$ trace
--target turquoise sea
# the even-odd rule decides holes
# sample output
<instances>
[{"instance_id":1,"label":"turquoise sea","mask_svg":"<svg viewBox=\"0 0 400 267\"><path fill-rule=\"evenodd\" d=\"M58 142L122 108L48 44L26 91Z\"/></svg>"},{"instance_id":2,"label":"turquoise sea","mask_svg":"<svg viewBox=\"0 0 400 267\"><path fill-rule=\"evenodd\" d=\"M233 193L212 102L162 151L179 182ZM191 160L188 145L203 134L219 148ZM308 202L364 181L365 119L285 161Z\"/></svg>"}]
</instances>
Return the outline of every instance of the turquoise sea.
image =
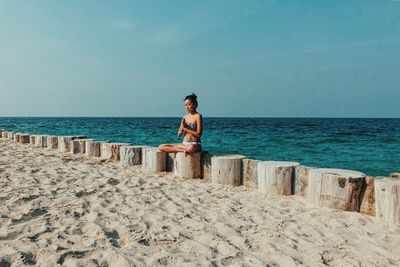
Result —
<instances>
[{"instance_id":1,"label":"turquoise sea","mask_svg":"<svg viewBox=\"0 0 400 267\"><path fill-rule=\"evenodd\" d=\"M329 118L204 118L204 129L202 141L203 149L217 155L228 154L242 154L252 159L271 160L296 161L308 166L332 168L342 168L360 171L370 175L387 175L391 172L400 172L400 119L351 119ZM148 145L157 146L162 143L175 143L183 141L175 135L182 118L88 118L82 117L64 118L2 117L0 121L0 128L35 134L70 135L84 135L99 140L107 140L115 142L126 142L136 145Z\"/></svg>"}]
</instances>

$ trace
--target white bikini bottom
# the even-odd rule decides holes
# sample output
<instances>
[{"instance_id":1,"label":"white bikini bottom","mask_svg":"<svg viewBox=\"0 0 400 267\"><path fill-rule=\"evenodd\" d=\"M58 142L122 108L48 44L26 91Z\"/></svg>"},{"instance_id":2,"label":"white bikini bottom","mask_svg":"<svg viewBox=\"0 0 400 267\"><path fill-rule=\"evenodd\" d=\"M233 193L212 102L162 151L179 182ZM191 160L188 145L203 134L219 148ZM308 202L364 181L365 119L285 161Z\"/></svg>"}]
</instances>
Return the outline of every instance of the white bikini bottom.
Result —
<instances>
[{"instance_id":1,"label":"white bikini bottom","mask_svg":"<svg viewBox=\"0 0 400 267\"><path fill-rule=\"evenodd\" d=\"M201 145L201 143L199 142L191 142L183 141L183 143L181 144L186 145Z\"/></svg>"}]
</instances>

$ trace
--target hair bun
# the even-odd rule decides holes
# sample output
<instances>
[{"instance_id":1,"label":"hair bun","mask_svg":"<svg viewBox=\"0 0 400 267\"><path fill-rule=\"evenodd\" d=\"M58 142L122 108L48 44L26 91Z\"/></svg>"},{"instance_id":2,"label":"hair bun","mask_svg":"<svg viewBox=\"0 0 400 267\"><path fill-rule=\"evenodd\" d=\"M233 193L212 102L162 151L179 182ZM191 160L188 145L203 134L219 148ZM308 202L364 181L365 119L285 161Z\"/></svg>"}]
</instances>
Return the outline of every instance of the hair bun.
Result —
<instances>
[{"instance_id":1,"label":"hair bun","mask_svg":"<svg viewBox=\"0 0 400 267\"><path fill-rule=\"evenodd\" d=\"M197 95L193 92L192 92L191 96L196 99L197 99Z\"/></svg>"}]
</instances>

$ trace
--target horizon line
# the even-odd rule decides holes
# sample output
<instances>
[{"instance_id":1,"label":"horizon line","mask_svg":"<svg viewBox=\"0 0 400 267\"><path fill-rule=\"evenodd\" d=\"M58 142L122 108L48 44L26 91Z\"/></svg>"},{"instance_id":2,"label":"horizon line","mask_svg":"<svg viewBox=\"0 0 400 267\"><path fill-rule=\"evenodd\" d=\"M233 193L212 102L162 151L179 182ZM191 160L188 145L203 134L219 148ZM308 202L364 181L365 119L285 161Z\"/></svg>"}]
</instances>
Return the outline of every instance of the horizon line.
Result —
<instances>
[{"instance_id":1,"label":"horizon line","mask_svg":"<svg viewBox=\"0 0 400 267\"><path fill-rule=\"evenodd\" d=\"M336 117L332 116L332 117L328 116L316 117L318 116L303 117L299 116L299 117L293 116L295 117L275 116L268 117L258 116L203 116L203 118L217 118L215 119L224 118L236 118L259 119L400 119L400 117ZM182 118L179 116L0 116L0 118Z\"/></svg>"}]
</instances>

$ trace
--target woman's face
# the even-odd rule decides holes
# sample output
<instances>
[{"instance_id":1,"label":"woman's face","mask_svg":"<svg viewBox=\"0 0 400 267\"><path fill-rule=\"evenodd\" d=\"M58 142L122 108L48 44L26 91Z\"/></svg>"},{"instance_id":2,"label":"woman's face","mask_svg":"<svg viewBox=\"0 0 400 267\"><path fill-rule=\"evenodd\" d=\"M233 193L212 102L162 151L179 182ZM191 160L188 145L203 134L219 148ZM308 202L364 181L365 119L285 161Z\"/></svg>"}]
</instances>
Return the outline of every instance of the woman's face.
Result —
<instances>
[{"instance_id":1,"label":"woman's face","mask_svg":"<svg viewBox=\"0 0 400 267\"><path fill-rule=\"evenodd\" d=\"M196 109L196 108L193 102L189 99L188 99L183 103L185 103L185 107L188 112L191 113L195 111Z\"/></svg>"}]
</instances>

